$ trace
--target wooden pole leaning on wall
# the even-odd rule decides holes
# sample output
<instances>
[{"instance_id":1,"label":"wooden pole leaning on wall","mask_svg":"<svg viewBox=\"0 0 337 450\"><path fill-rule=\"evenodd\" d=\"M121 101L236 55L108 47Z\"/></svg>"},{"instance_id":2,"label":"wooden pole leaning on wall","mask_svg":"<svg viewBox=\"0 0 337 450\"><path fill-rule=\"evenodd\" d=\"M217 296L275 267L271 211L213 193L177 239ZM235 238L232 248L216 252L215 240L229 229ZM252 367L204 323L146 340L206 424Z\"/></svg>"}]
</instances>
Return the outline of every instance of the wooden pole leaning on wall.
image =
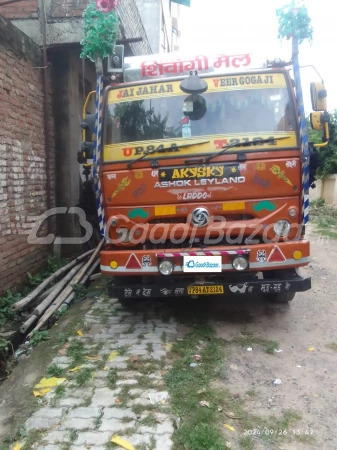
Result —
<instances>
[{"instance_id":1,"label":"wooden pole leaning on wall","mask_svg":"<svg viewBox=\"0 0 337 450\"><path fill-rule=\"evenodd\" d=\"M91 250L81 255L65 266L62 267L49 277L45 280L33 291L29 294L23 299L19 301L12 306L12 311L19 311L26 307L39 295L40 295L49 284L63 274L67 272L94 252L94 250Z\"/></svg>"},{"instance_id":2,"label":"wooden pole leaning on wall","mask_svg":"<svg viewBox=\"0 0 337 450\"><path fill-rule=\"evenodd\" d=\"M63 303L69 296L73 292L73 288L69 285L61 294L55 303L55 304L50 307L44 314L37 325L28 336L30 338L34 331L38 331L54 313ZM87 263L86 263L75 276L72 281L72 284L78 284L91 266L97 257L102 246L103 246L105 240L103 237L102 239Z\"/></svg>"}]
</instances>

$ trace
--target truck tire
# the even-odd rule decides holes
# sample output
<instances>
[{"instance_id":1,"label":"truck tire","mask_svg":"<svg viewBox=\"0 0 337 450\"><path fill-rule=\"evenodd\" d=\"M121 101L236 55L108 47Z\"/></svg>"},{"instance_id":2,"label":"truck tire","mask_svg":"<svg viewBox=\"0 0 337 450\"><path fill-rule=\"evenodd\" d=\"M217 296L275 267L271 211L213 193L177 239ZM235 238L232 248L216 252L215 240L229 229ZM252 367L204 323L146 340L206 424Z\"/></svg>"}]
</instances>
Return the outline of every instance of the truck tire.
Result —
<instances>
[{"instance_id":1,"label":"truck tire","mask_svg":"<svg viewBox=\"0 0 337 450\"><path fill-rule=\"evenodd\" d=\"M294 292L286 292L284 293L278 293L268 294L265 296L268 301L272 303L287 303L293 300L295 296L296 293Z\"/></svg>"}]
</instances>

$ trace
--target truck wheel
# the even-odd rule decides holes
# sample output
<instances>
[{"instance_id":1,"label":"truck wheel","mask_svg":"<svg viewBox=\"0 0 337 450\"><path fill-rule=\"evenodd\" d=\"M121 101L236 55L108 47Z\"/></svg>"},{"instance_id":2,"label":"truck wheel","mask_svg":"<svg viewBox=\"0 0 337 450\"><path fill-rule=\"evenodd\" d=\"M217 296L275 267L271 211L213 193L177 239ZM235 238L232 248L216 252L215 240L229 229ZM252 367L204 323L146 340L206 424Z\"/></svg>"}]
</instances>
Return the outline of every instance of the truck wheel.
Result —
<instances>
[{"instance_id":1,"label":"truck wheel","mask_svg":"<svg viewBox=\"0 0 337 450\"><path fill-rule=\"evenodd\" d=\"M294 292L287 292L285 293L280 293L268 294L265 296L268 301L272 303L287 303L293 300L295 296L296 293Z\"/></svg>"}]
</instances>

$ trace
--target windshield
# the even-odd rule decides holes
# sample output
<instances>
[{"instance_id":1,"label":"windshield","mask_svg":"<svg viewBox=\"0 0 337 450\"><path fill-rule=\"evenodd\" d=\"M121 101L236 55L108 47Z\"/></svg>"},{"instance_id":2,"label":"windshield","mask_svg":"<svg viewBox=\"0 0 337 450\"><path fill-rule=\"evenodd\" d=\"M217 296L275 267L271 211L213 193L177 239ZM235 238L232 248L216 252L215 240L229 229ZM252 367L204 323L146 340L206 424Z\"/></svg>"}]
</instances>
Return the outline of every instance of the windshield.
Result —
<instances>
[{"instance_id":1,"label":"windshield","mask_svg":"<svg viewBox=\"0 0 337 450\"><path fill-rule=\"evenodd\" d=\"M157 141L153 144L177 141L178 146L189 138L221 137L224 144L230 143L235 139L244 142L256 138L262 138L287 134L295 135L295 116L283 75L279 75L284 81L271 87L246 86L223 90L218 89L215 93L210 89L202 95L190 95L179 93L173 88L168 89L172 84L166 85L166 91L160 97L152 84L152 96L150 86L130 88L123 91L122 101L118 103L110 101L106 104L104 130L104 143L108 146L130 143L137 147L136 143ZM206 152L212 153L216 147L210 145ZM222 83L221 78L217 80L219 87ZM142 153L133 152L133 157ZM285 143L281 143L283 147L290 147ZM230 77L234 80L241 77ZM128 156L125 151L123 156Z\"/></svg>"}]
</instances>

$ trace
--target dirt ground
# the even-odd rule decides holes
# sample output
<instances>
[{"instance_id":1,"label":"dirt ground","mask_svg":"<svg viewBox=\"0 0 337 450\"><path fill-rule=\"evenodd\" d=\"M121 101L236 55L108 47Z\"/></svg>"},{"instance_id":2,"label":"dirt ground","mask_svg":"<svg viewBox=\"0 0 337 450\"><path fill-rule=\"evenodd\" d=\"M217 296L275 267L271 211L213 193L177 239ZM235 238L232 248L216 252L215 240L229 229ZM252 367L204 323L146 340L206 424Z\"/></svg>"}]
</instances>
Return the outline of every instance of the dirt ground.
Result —
<instances>
[{"instance_id":1,"label":"dirt ground","mask_svg":"<svg viewBox=\"0 0 337 450\"><path fill-rule=\"evenodd\" d=\"M300 450L311 449L337 450L336 418L337 414L337 373L336 369L337 343L337 279L336 275L337 241L320 239L312 234L311 239L312 262L301 273L312 277L312 288L309 292L299 293L289 305L275 307L269 306L259 299L218 303L214 307L214 316L218 319L213 322L219 337L231 342L241 332L252 333L254 337L279 341L282 352L271 355L267 354L261 347L252 345L252 351L248 352L246 348L234 344L230 346L227 368L228 378L225 383L229 390L241 394L252 390L256 394L251 400L248 408L251 412L262 416L273 414L278 417L282 411L289 408L295 410L303 417L296 425L294 432L303 433L307 430L315 436L315 444L302 443L283 444L276 448ZM281 379L282 385L273 386L273 382L277 378Z\"/></svg>"},{"instance_id":2,"label":"dirt ground","mask_svg":"<svg viewBox=\"0 0 337 450\"><path fill-rule=\"evenodd\" d=\"M207 314L208 320L215 328L219 337L227 341L227 358L224 369L225 375L221 382L231 393L236 393L245 398L248 411L261 416L271 416L280 417L285 410L291 409L297 412L301 417L294 430L290 427L289 432L304 433L306 430L314 436L313 442L282 442L278 444L265 444L259 441L254 442L254 450L304 450L308 449L337 450L337 431L336 427L337 407L337 374L336 367L337 345L337 304L336 300L337 284L336 268L337 252L337 241L322 239L312 233L311 238L312 263L301 272L312 277L312 288L309 292L299 293L289 305L276 306L268 304L260 298L249 298L234 297L230 299L211 298L193 301L195 308ZM10 377L0 387L0 441L15 427L19 427L34 409L31 391L33 385L43 374L53 357L53 352L46 352L47 348L52 349L53 340L40 345L30 358L17 366ZM278 341L282 352L271 354L266 353L262 345L252 344L252 352L234 342L242 334L246 334L269 341ZM81 315L91 305L84 303L79 307L72 309L71 316L63 318L58 329L52 333L63 331L73 315ZM164 314L176 312L176 308L187 308L180 303L169 307L168 302L157 304L156 309L159 318ZM278 377L282 384L275 386L272 382Z\"/></svg>"}]
</instances>

